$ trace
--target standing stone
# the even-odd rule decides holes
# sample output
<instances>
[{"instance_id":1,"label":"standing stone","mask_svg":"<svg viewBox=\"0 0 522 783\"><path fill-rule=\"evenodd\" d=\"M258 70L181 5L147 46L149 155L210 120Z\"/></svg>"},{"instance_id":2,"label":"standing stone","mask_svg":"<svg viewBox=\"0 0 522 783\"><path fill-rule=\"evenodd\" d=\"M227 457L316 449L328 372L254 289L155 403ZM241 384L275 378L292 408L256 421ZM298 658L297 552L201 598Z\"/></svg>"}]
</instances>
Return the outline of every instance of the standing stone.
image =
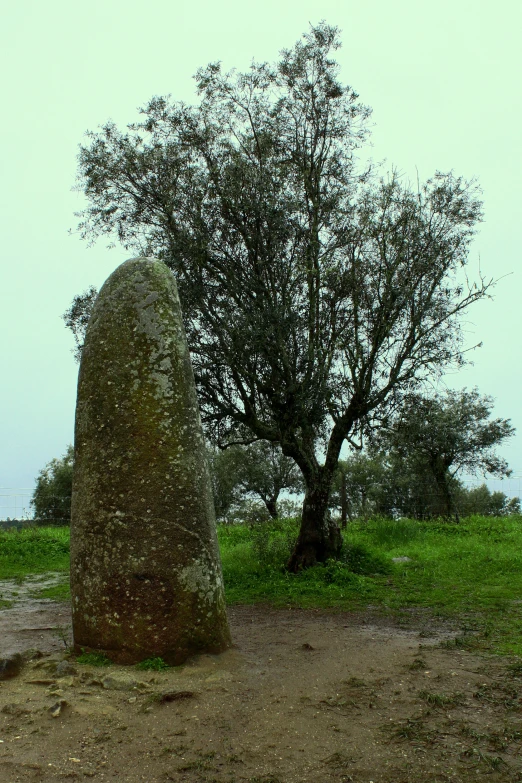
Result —
<instances>
[{"instance_id":1,"label":"standing stone","mask_svg":"<svg viewBox=\"0 0 522 783\"><path fill-rule=\"evenodd\" d=\"M86 334L79 375L75 431L75 454L71 530L71 585L75 650L99 651L116 662L126 664L157 656L172 664L182 663L188 656L201 652L219 653L230 645L212 496L192 369L174 276L164 264L151 258L136 258L121 264L104 284L95 303Z\"/></svg>"}]
</instances>

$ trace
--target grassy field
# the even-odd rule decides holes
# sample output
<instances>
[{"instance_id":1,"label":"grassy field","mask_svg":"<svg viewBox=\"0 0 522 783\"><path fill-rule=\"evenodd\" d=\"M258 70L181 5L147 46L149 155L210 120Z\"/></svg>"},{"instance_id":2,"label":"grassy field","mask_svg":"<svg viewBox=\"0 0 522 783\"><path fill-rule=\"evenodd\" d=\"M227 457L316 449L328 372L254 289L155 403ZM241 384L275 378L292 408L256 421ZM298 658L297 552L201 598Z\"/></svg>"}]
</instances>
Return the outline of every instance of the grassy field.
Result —
<instances>
[{"instance_id":1,"label":"grassy field","mask_svg":"<svg viewBox=\"0 0 522 783\"><path fill-rule=\"evenodd\" d=\"M250 528L246 526L220 527L219 534L228 603L268 602L274 605L330 609L367 609L397 615L406 619L417 611L457 623L463 632L454 643L466 647L479 647L500 653L522 655L522 518L471 517L458 524L379 520L352 524L346 532L343 560L314 567L298 575L287 574L283 569L297 531L297 523L291 520ZM39 528L13 532L0 532L0 579L25 577L29 574L68 570L68 530L64 528ZM46 590L46 597L67 598L67 585L60 585ZM392 562L397 557L410 558L403 562Z\"/></svg>"}]
</instances>

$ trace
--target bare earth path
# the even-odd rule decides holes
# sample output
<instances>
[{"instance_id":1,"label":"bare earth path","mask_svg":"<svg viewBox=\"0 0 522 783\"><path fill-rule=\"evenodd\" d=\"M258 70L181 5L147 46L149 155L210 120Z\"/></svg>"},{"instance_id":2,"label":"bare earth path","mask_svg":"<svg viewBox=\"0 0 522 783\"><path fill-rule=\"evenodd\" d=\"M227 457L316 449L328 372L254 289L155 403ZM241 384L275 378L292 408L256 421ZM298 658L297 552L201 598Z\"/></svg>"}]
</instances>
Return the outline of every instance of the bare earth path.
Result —
<instances>
[{"instance_id":1,"label":"bare earth path","mask_svg":"<svg viewBox=\"0 0 522 783\"><path fill-rule=\"evenodd\" d=\"M71 661L56 668L64 658L63 632L68 622L68 608L59 604L35 602L21 596L21 605L0 612L0 654L36 646L45 654L28 662L18 677L0 683L0 782L85 780L158 783L308 783L420 783L479 781L522 781L522 681L500 659L480 656L439 644L448 634L398 628L391 622L357 615L243 606L229 609L235 647L221 656L202 656L185 666L158 673L120 667L85 667Z\"/></svg>"}]
</instances>

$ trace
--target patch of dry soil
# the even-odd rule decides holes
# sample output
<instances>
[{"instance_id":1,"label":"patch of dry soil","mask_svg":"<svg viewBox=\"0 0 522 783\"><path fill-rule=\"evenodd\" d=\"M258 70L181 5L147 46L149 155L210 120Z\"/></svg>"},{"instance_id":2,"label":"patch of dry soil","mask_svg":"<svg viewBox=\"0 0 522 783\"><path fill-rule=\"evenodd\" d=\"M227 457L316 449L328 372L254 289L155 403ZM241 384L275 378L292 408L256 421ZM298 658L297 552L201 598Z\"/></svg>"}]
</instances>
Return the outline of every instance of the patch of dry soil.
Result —
<instances>
[{"instance_id":1,"label":"patch of dry soil","mask_svg":"<svg viewBox=\"0 0 522 783\"><path fill-rule=\"evenodd\" d=\"M357 615L244 606L230 608L229 614L235 647L221 656L201 656L182 667L159 673L114 666L99 668L82 666L69 659L72 669L64 664L56 668L65 655L51 631L42 631L43 624L62 625L67 611L63 606L47 604L40 611L37 629L44 656L28 662L19 677L0 683L0 782L85 780L158 783L335 783L439 783L474 783L487 773L486 781L522 781L522 718L520 692L522 680L510 675L503 661L440 646L440 635L394 627L390 621L368 621ZM0 613L1 646L24 647L28 638L15 608Z\"/></svg>"}]
</instances>

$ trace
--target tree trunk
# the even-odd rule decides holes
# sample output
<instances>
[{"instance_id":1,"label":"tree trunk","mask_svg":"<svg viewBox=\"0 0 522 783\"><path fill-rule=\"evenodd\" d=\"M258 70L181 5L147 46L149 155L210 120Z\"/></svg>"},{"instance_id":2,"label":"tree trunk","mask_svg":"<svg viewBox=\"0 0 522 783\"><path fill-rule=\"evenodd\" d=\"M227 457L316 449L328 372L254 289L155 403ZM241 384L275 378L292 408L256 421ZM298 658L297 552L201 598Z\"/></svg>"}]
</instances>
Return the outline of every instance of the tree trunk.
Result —
<instances>
[{"instance_id":1,"label":"tree trunk","mask_svg":"<svg viewBox=\"0 0 522 783\"><path fill-rule=\"evenodd\" d=\"M458 511L454 503L450 487L448 483L446 472L438 471L435 474L436 483L438 487L444 509L444 513L442 515L449 519L454 515L456 523L460 522Z\"/></svg>"},{"instance_id":2,"label":"tree trunk","mask_svg":"<svg viewBox=\"0 0 522 783\"><path fill-rule=\"evenodd\" d=\"M264 501L269 514L272 519L278 519L277 498L271 497L269 498L265 498Z\"/></svg>"},{"instance_id":3,"label":"tree trunk","mask_svg":"<svg viewBox=\"0 0 522 783\"><path fill-rule=\"evenodd\" d=\"M346 479L346 475L343 471L341 475L341 528L344 530L347 526L347 498Z\"/></svg>"},{"instance_id":4,"label":"tree trunk","mask_svg":"<svg viewBox=\"0 0 522 783\"><path fill-rule=\"evenodd\" d=\"M289 570L294 573L320 562L324 562L330 558L335 558L339 556L342 545L342 539L339 526L331 519L328 506L331 482L331 478L317 477L306 489L302 512L302 521L298 538L287 566Z\"/></svg>"}]
</instances>

